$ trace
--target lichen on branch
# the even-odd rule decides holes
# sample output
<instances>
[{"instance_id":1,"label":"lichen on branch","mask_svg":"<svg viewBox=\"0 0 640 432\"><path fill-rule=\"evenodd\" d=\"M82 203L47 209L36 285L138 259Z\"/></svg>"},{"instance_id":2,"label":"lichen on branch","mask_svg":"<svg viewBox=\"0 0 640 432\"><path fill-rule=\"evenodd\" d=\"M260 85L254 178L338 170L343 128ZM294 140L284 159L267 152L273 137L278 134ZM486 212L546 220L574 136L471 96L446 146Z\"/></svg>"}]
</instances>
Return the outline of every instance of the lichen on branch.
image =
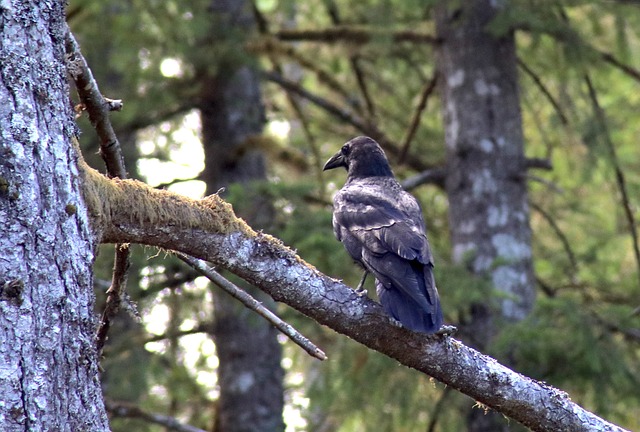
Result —
<instances>
[{"instance_id":1,"label":"lichen on branch","mask_svg":"<svg viewBox=\"0 0 640 432\"><path fill-rule=\"evenodd\" d=\"M233 232L240 232L251 236L255 234L245 222L236 216L231 205L216 194L197 200L164 190L155 189L142 182L135 180L110 179L82 162L80 168L83 178L83 193L93 227L97 234L109 231L114 223L125 220L133 224L150 227L172 225L178 228L197 228L207 232L226 234Z\"/></svg>"}]
</instances>

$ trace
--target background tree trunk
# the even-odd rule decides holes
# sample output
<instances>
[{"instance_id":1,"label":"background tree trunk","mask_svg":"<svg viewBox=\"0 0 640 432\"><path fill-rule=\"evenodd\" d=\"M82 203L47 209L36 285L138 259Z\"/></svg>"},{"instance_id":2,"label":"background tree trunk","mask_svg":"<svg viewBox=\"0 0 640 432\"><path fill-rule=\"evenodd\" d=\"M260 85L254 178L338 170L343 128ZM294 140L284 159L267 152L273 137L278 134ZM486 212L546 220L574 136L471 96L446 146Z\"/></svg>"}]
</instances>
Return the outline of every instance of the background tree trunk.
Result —
<instances>
[{"instance_id":1,"label":"background tree trunk","mask_svg":"<svg viewBox=\"0 0 640 432\"><path fill-rule=\"evenodd\" d=\"M268 227L272 219L272 208L268 198L262 195L256 184L266 179L265 157L250 141L261 134L265 119L261 99L258 73L241 58L227 58L219 63L217 74L204 80L201 107L202 130L205 159L203 178L207 184L207 194L215 193L221 188L236 184L242 186L241 196L236 204L237 212L250 224L261 229ZM284 431L282 416L283 404L283 371L281 365L281 348L277 338L277 330L260 317L246 308L215 286L212 291L214 300L214 339L219 360L218 378L220 389L215 432L272 431ZM218 34L229 35L240 28L248 32L254 27L249 1L213 1L213 7ZM275 302L263 292L245 284L240 284L270 309L275 309ZM227 44L240 43L229 40L228 35Z\"/></svg>"},{"instance_id":2,"label":"background tree trunk","mask_svg":"<svg viewBox=\"0 0 640 432\"><path fill-rule=\"evenodd\" d=\"M514 322L525 318L532 309L535 297L525 166L514 37L510 32L499 37L489 34L487 26L500 10L489 0L457 3L441 2L436 9L437 36L444 41L438 51L438 68L442 78L439 82L443 101L448 172L446 187L449 203L449 217L454 262L467 265L471 273L490 280L491 289L498 295L487 292L485 300L472 306L463 334L478 349L485 351L503 322ZM487 431L508 430L508 423L498 415L487 416L482 409L473 409L469 419L469 431Z\"/></svg>"},{"instance_id":3,"label":"background tree trunk","mask_svg":"<svg viewBox=\"0 0 640 432\"><path fill-rule=\"evenodd\" d=\"M98 376L98 365L94 338L97 325L93 311L92 270L94 243L79 185L75 151L70 148L69 139L75 128L68 98L63 49L64 29L64 4L56 1L12 1L10 7L2 6L0 56L0 132L0 219L3 225L0 240L0 398L0 430L109 431Z\"/></svg>"}]
</instances>

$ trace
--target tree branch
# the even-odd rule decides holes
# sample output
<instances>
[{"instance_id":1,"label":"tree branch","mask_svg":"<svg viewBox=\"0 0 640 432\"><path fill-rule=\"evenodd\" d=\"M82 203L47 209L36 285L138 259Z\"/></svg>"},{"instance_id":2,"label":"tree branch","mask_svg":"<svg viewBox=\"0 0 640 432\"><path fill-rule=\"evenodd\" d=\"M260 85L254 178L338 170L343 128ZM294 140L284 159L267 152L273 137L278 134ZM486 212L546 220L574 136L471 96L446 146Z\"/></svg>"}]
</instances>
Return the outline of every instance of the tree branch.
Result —
<instances>
[{"instance_id":1,"label":"tree branch","mask_svg":"<svg viewBox=\"0 0 640 432\"><path fill-rule=\"evenodd\" d=\"M103 97L88 65L81 53L77 41L67 25L65 36L65 48L67 56L67 68L75 84L79 96L88 113L90 121L100 138L100 153L105 163L108 175L112 177L127 178L126 170L120 144L109 118L109 112L114 109L122 109L122 101L116 101ZM100 355L106 341L111 321L119 311L126 288L130 258L130 250L127 244L115 244L114 265L111 287L106 291L107 297L100 325L96 337L97 348Z\"/></svg>"},{"instance_id":2,"label":"tree branch","mask_svg":"<svg viewBox=\"0 0 640 432\"><path fill-rule=\"evenodd\" d=\"M362 96L365 102L367 109L367 116L372 119L375 118L376 114L375 106L371 97L360 62L360 57L356 54L349 55L349 60ZM338 8L334 0L325 0L324 3L327 12L331 19L333 25L336 26L342 25Z\"/></svg>"},{"instance_id":3,"label":"tree branch","mask_svg":"<svg viewBox=\"0 0 640 432\"><path fill-rule=\"evenodd\" d=\"M383 28L373 28L344 25L338 25L324 29L285 29L275 32L275 36L284 41L299 41L333 43L340 43L365 44L375 40L388 40L395 43L404 42L435 44L439 43L438 39L432 35L411 30L406 30L390 31Z\"/></svg>"},{"instance_id":4,"label":"tree branch","mask_svg":"<svg viewBox=\"0 0 640 432\"><path fill-rule=\"evenodd\" d=\"M265 307L261 303L246 292L225 278L213 269L208 266L202 261L180 252L173 252L176 256L205 276L210 280L244 305L264 318L287 337L306 351L310 355L320 360L327 360L326 354L300 333L293 327L279 318Z\"/></svg>"},{"instance_id":5,"label":"tree branch","mask_svg":"<svg viewBox=\"0 0 640 432\"><path fill-rule=\"evenodd\" d=\"M124 403L117 403L109 400L105 400L105 406L107 410L111 415L116 417L139 418L151 423L157 424L165 427L169 430L179 432L206 432L206 431L183 423L173 417L161 414L148 412L135 405Z\"/></svg>"},{"instance_id":6,"label":"tree branch","mask_svg":"<svg viewBox=\"0 0 640 432\"><path fill-rule=\"evenodd\" d=\"M407 155L411 143L420 123L420 119L424 110L426 107L428 99L435 89L437 84L438 74L435 72L431 79L424 85L420 95L420 99L416 108L413 113L408 129L403 139L401 147L400 155L398 159L398 163L403 163Z\"/></svg>"},{"instance_id":7,"label":"tree branch","mask_svg":"<svg viewBox=\"0 0 640 432\"><path fill-rule=\"evenodd\" d=\"M181 251L227 269L272 296L275 300L286 304L324 325L464 393L485 405L493 408L536 431L623 431L572 402L567 394L548 385L519 374L452 338L414 333L393 323L377 303L365 297L360 297L348 286L319 272L274 237L254 231L233 213L232 207L215 194L199 201L165 191L157 191L137 181L110 180L82 164L84 195L92 220L92 226L103 242L133 242Z\"/></svg>"},{"instance_id":8,"label":"tree branch","mask_svg":"<svg viewBox=\"0 0 640 432\"><path fill-rule=\"evenodd\" d=\"M339 107L329 101L318 96L308 91L296 83L289 80L274 72L263 72L263 75L266 79L279 85L288 92L293 93L311 102L345 123L352 125L358 131L373 138L380 143L383 148L389 153L397 157L401 151L398 145L388 137L374 124L370 123ZM408 163L412 168L421 171L431 168L423 163L417 158L413 158Z\"/></svg>"},{"instance_id":9,"label":"tree branch","mask_svg":"<svg viewBox=\"0 0 640 432\"><path fill-rule=\"evenodd\" d=\"M590 99L593 107L595 119L598 123L600 128L600 133L609 153L611 163L614 169L616 179L616 183L621 195L621 201L631 237L633 250L637 268L636 271L640 284L640 252L639 237L633 209L630 200L629 192L627 187L625 178L616 149L609 132L605 113L599 102L595 88L588 74L586 74L584 78L587 85Z\"/></svg>"},{"instance_id":10,"label":"tree branch","mask_svg":"<svg viewBox=\"0 0 640 432\"><path fill-rule=\"evenodd\" d=\"M543 94L548 100L551 104L558 115L563 125L568 125L569 122L561 107L559 103L553 96L547 87L543 83L540 77L520 58L518 58L517 61L518 66L530 77Z\"/></svg>"}]
</instances>

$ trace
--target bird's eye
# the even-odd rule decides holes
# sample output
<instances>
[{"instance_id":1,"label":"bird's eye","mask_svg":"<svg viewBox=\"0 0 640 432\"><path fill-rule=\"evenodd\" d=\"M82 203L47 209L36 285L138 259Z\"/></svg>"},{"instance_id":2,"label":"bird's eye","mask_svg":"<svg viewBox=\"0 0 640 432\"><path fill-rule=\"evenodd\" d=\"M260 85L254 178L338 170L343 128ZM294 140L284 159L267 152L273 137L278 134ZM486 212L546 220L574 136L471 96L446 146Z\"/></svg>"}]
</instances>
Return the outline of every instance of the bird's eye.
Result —
<instances>
[{"instance_id":1,"label":"bird's eye","mask_svg":"<svg viewBox=\"0 0 640 432\"><path fill-rule=\"evenodd\" d=\"M346 144L344 145L343 145L341 149L341 153L346 156L347 155L348 155L350 151L350 147Z\"/></svg>"}]
</instances>

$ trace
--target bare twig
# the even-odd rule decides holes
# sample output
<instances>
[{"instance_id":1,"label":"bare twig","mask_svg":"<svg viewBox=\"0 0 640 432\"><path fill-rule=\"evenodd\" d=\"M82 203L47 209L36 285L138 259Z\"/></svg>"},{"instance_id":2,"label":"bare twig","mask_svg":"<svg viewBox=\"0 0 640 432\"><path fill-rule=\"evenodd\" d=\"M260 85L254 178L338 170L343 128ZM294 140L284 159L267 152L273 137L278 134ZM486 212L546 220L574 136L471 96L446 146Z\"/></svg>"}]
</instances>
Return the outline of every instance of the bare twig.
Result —
<instances>
[{"instance_id":1,"label":"bare twig","mask_svg":"<svg viewBox=\"0 0 640 432\"><path fill-rule=\"evenodd\" d=\"M546 186L550 190L556 193L560 194L564 194L565 191L556 183L542 177L527 173L523 175L522 174L522 178L528 181L532 181L537 182Z\"/></svg>"},{"instance_id":2,"label":"bare twig","mask_svg":"<svg viewBox=\"0 0 640 432\"><path fill-rule=\"evenodd\" d=\"M78 44L71 31L67 28L65 43L65 47L67 55L67 69L74 81L79 96L87 111L90 120L100 139L100 152L105 162L109 176L123 179L128 177L126 172L119 142L109 119L109 114L111 105L102 95L85 59L82 55Z\"/></svg>"},{"instance_id":3,"label":"bare twig","mask_svg":"<svg viewBox=\"0 0 640 432\"><path fill-rule=\"evenodd\" d=\"M346 123L350 124L359 130L363 131L369 128L365 122L349 112L340 108L327 100L320 97L308 91L294 82L285 78L279 74L272 72L263 72L265 78L279 85L286 90L304 98Z\"/></svg>"},{"instance_id":4,"label":"bare twig","mask_svg":"<svg viewBox=\"0 0 640 432\"><path fill-rule=\"evenodd\" d=\"M544 84L539 76L523 61L518 57L517 62L518 66L530 77L543 94L549 101L554 108L560 119L563 125L567 125L569 123L567 118L563 111L558 102L553 96L549 90Z\"/></svg>"},{"instance_id":5,"label":"bare twig","mask_svg":"<svg viewBox=\"0 0 640 432\"><path fill-rule=\"evenodd\" d=\"M115 248L114 265L111 285L106 292L107 298L100 325L96 336L97 348L99 353L101 353L107 338L111 320L117 313L120 309L123 295L126 286L129 264L130 266L129 253L129 244L116 244Z\"/></svg>"},{"instance_id":6,"label":"bare twig","mask_svg":"<svg viewBox=\"0 0 640 432\"><path fill-rule=\"evenodd\" d=\"M525 158L525 165L526 169L533 169L552 170L553 168L552 164L550 160L546 158Z\"/></svg>"},{"instance_id":7,"label":"bare twig","mask_svg":"<svg viewBox=\"0 0 640 432\"><path fill-rule=\"evenodd\" d=\"M608 330L612 332L620 333L624 338L631 342L636 343L640 343L640 328L627 328L623 327L616 323L608 320L600 316L596 312L592 311L591 314L592 316L597 322Z\"/></svg>"},{"instance_id":8,"label":"bare twig","mask_svg":"<svg viewBox=\"0 0 640 432\"><path fill-rule=\"evenodd\" d=\"M410 30L389 31L383 28L372 28L343 25L339 25L330 28L322 29L310 29L306 30L296 29L284 29L274 33L280 40L287 41L302 41L332 43L342 43L365 44L377 39L386 39L395 42L406 42L436 44L440 41L432 35Z\"/></svg>"},{"instance_id":9,"label":"bare twig","mask_svg":"<svg viewBox=\"0 0 640 432\"><path fill-rule=\"evenodd\" d=\"M423 171L418 174L401 181L402 187L406 190L411 190L423 184L434 184L444 189L447 172L447 168L443 167L440 168L436 168L430 169Z\"/></svg>"},{"instance_id":10,"label":"bare twig","mask_svg":"<svg viewBox=\"0 0 640 432\"><path fill-rule=\"evenodd\" d=\"M635 219L631 205L625 179L616 150L608 130L605 113L600 104L593 83L587 73L584 78L587 85L589 94L593 107L596 120L599 124L602 138L606 146L615 172L616 182L621 195L622 204L627 221L630 234L632 238L632 244L637 267L637 275L640 283L640 248L638 242L638 234Z\"/></svg>"},{"instance_id":11,"label":"bare twig","mask_svg":"<svg viewBox=\"0 0 640 432\"><path fill-rule=\"evenodd\" d=\"M402 142L398 163L403 163L405 159L414 136L420 123L421 116L426 106L428 99L435 89L436 87L438 75L435 72L432 77L424 86L421 92L419 102L414 112L410 122L409 127Z\"/></svg>"},{"instance_id":12,"label":"bare twig","mask_svg":"<svg viewBox=\"0 0 640 432\"><path fill-rule=\"evenodd\" d=\"M266 49L269 58L273 65L275 70L279 75L283 75L283 69L278 60L276 53L284 55L293 58L301 66L314 72L320 81L327 84L330 88L342 95L347 100L349 100L348 93L339 82L330 74L319 67L313 62L305 58L301 55L292 47L287 45L268 35L268 27L267 22L253 2L253 10L258 24L258 28L263 37L263 44ZM318 181L320 193L323 196L326 192L326 186L324 177L321 170L322 160L319 149L314 136L311 131L308 120L298 99L293 94L286 92L287 99L299 121L307 143L312 153L314 160L314 169L316 180Z\"/></svg>"},{"instance_id":13,"label":"bare twig","mask_svg":"<svg viewBox=\"0 0 640 432\"><path fill-rule=\"evenodd\" d=\"M380 143L384 150L397 157L400 151L399 146L378 128L375 124L366 122L353 114L318 96L308 91L296 83L289 80L274 72L263 72L264 78L279 85L284 89L301 96L340 120L351 125L360 132L373 138ZM421 171L431 168L417 158L413 158L408 164L416 170Z\"/></svg>"},{"instance_id":14,"label":"bare twig","mask_svg":"<svg viewBox=\"0 0 640 432\"><path fill-rule=\"evenodd\" d=\"M542 208L534 202L530 202L531 207L535 210L544 218L560 240L566 253L570 263L571 269L571 280L575 279L578 269L578 262L572 249L571 244L566 236L562 230L558 225L552 216Z\"/></svg>"},{"instance_id":15,"label":"bare twig","mask_svg":"<svg viewBox=\"0 0 640 432\"><path fill-rule=\"evenodd\" d=\"M278 317L266 308L257 300L240 288L225 278L213 269L200 260L179 252L174 252L177 257L194 268L232 296L241 302L248 308L259 314L268 321L275 327L312 356L321 360L327 360L326 354L289 324L283 321Z\"/></svg>"},{"instance_id":16,"label":"bare twig","mask_svg":"<svg viewBox=\"0 0 640 432\"><path fill-rule=\"evenodd\" d=\"M360 56L356 54L349 55L349 60L362 96L365 101L367 109L367 114L369 118L374 118L376 113L374 104L368 89L364 74L360 64ZM325 0L324 3L332 22L335 26L339 26L341 23L340 15L336 4L334 0Z\"/></svg>"},{"instance_id":17,"label":"bare twig","mask_svg":"<svg viewBox=\"0 0 640 432\"><path fill-rule=\"evenodd\" d=\"M538 29L534 28L527 22L513 23L512 28L533 33L537 31L545 33L559 41L571 44L571 49L580 48L584 49L598 56L607 63L618 69L628 76L637 81L640 81L640 71L625 63L616 58L613 54L597 49L582 38L571 28L568 17L564 11L561 11L561 17L566 25L554 28Z\"/></svg>"},{"instance_id":18,"label":"bare twig","mask_svg":"<svg viewBox=\"0 0 640 432\"><path fill-rule=\"evenodd\" d=\"M303 68L312 72L316 77L318 81L340 96L349 103L356 105L352 101L353 98L350 90L344 87L340 81L336 79L334 74L329 71L324 69L317 63L303 55L291 45L284 43L276 38L265 35L260 38L250 41L247 47L249 51L268 55L271 61L274 65L277 73L282 74L281 70L277 65L274 57L285 57L294 61Z\"/></svg>"},{"instance_id":19,"label":"bare twig","mask_svg":"<svg viewBox=\"0 0 640 432\"><path fill-rule=\"evenodd\" d=\"M623 63L612 55L612 54L596 50L600 55L605 62L611 65L620 70L628 76L632 78L637 81L640 81L640 71L628 65Z\"/></svg>"},{"instance_id":20,"label":"bare twig","mask_svg":"<svg viewBox=\"0 0 640 432\"><path fill-rule=\"evenodd\" d=\"M191 329L187 330L180 330L172 332L165 332L167 333L153 335L145 338L143 343L145 344L151 342L157 342L165 340L165 339L178 338L185 336L202 333L212 334L213 324L212 322L204 322L197 325L197 326Z\"/></svg>"},{"instance_id":21,"label":"bare twig","mask_svg":"<svg viewBox=\"0 0 640 432\"><path fill-rule=\"evenodd\" d=\"M138 418L149 422L163 426L169 430L179 432L207 432L202 429L182 423L177 419L173 417L161 414L148 412L135 405L127 403L105 400L105 407L110 414L115 417Z\"/></svg>"},{"instance_id":22,"label":"bare twig","mask_svg":"<svg viewBox=\"0 0 640 432\"><path fill-rule=\"evenodd\" d=\"M68 26L65 35L65 48L67 56L67 69L74 82L81 101L88 114L91 123L95 129L100 139L100 153L105 163L108 175L112 177L127 178L121 147L109 118L109 111L122 109L122 102L118 100L107 99L102 95L87 63L81 53L77 41ZM98 352L101 353L105 343L112 318L118 313L126 286L128 269L130 264L130 250L128 245L115 244L114 267L111 286L107 291L107 298L100 326L96 336Z\"/></svg>"}]
</instances>

